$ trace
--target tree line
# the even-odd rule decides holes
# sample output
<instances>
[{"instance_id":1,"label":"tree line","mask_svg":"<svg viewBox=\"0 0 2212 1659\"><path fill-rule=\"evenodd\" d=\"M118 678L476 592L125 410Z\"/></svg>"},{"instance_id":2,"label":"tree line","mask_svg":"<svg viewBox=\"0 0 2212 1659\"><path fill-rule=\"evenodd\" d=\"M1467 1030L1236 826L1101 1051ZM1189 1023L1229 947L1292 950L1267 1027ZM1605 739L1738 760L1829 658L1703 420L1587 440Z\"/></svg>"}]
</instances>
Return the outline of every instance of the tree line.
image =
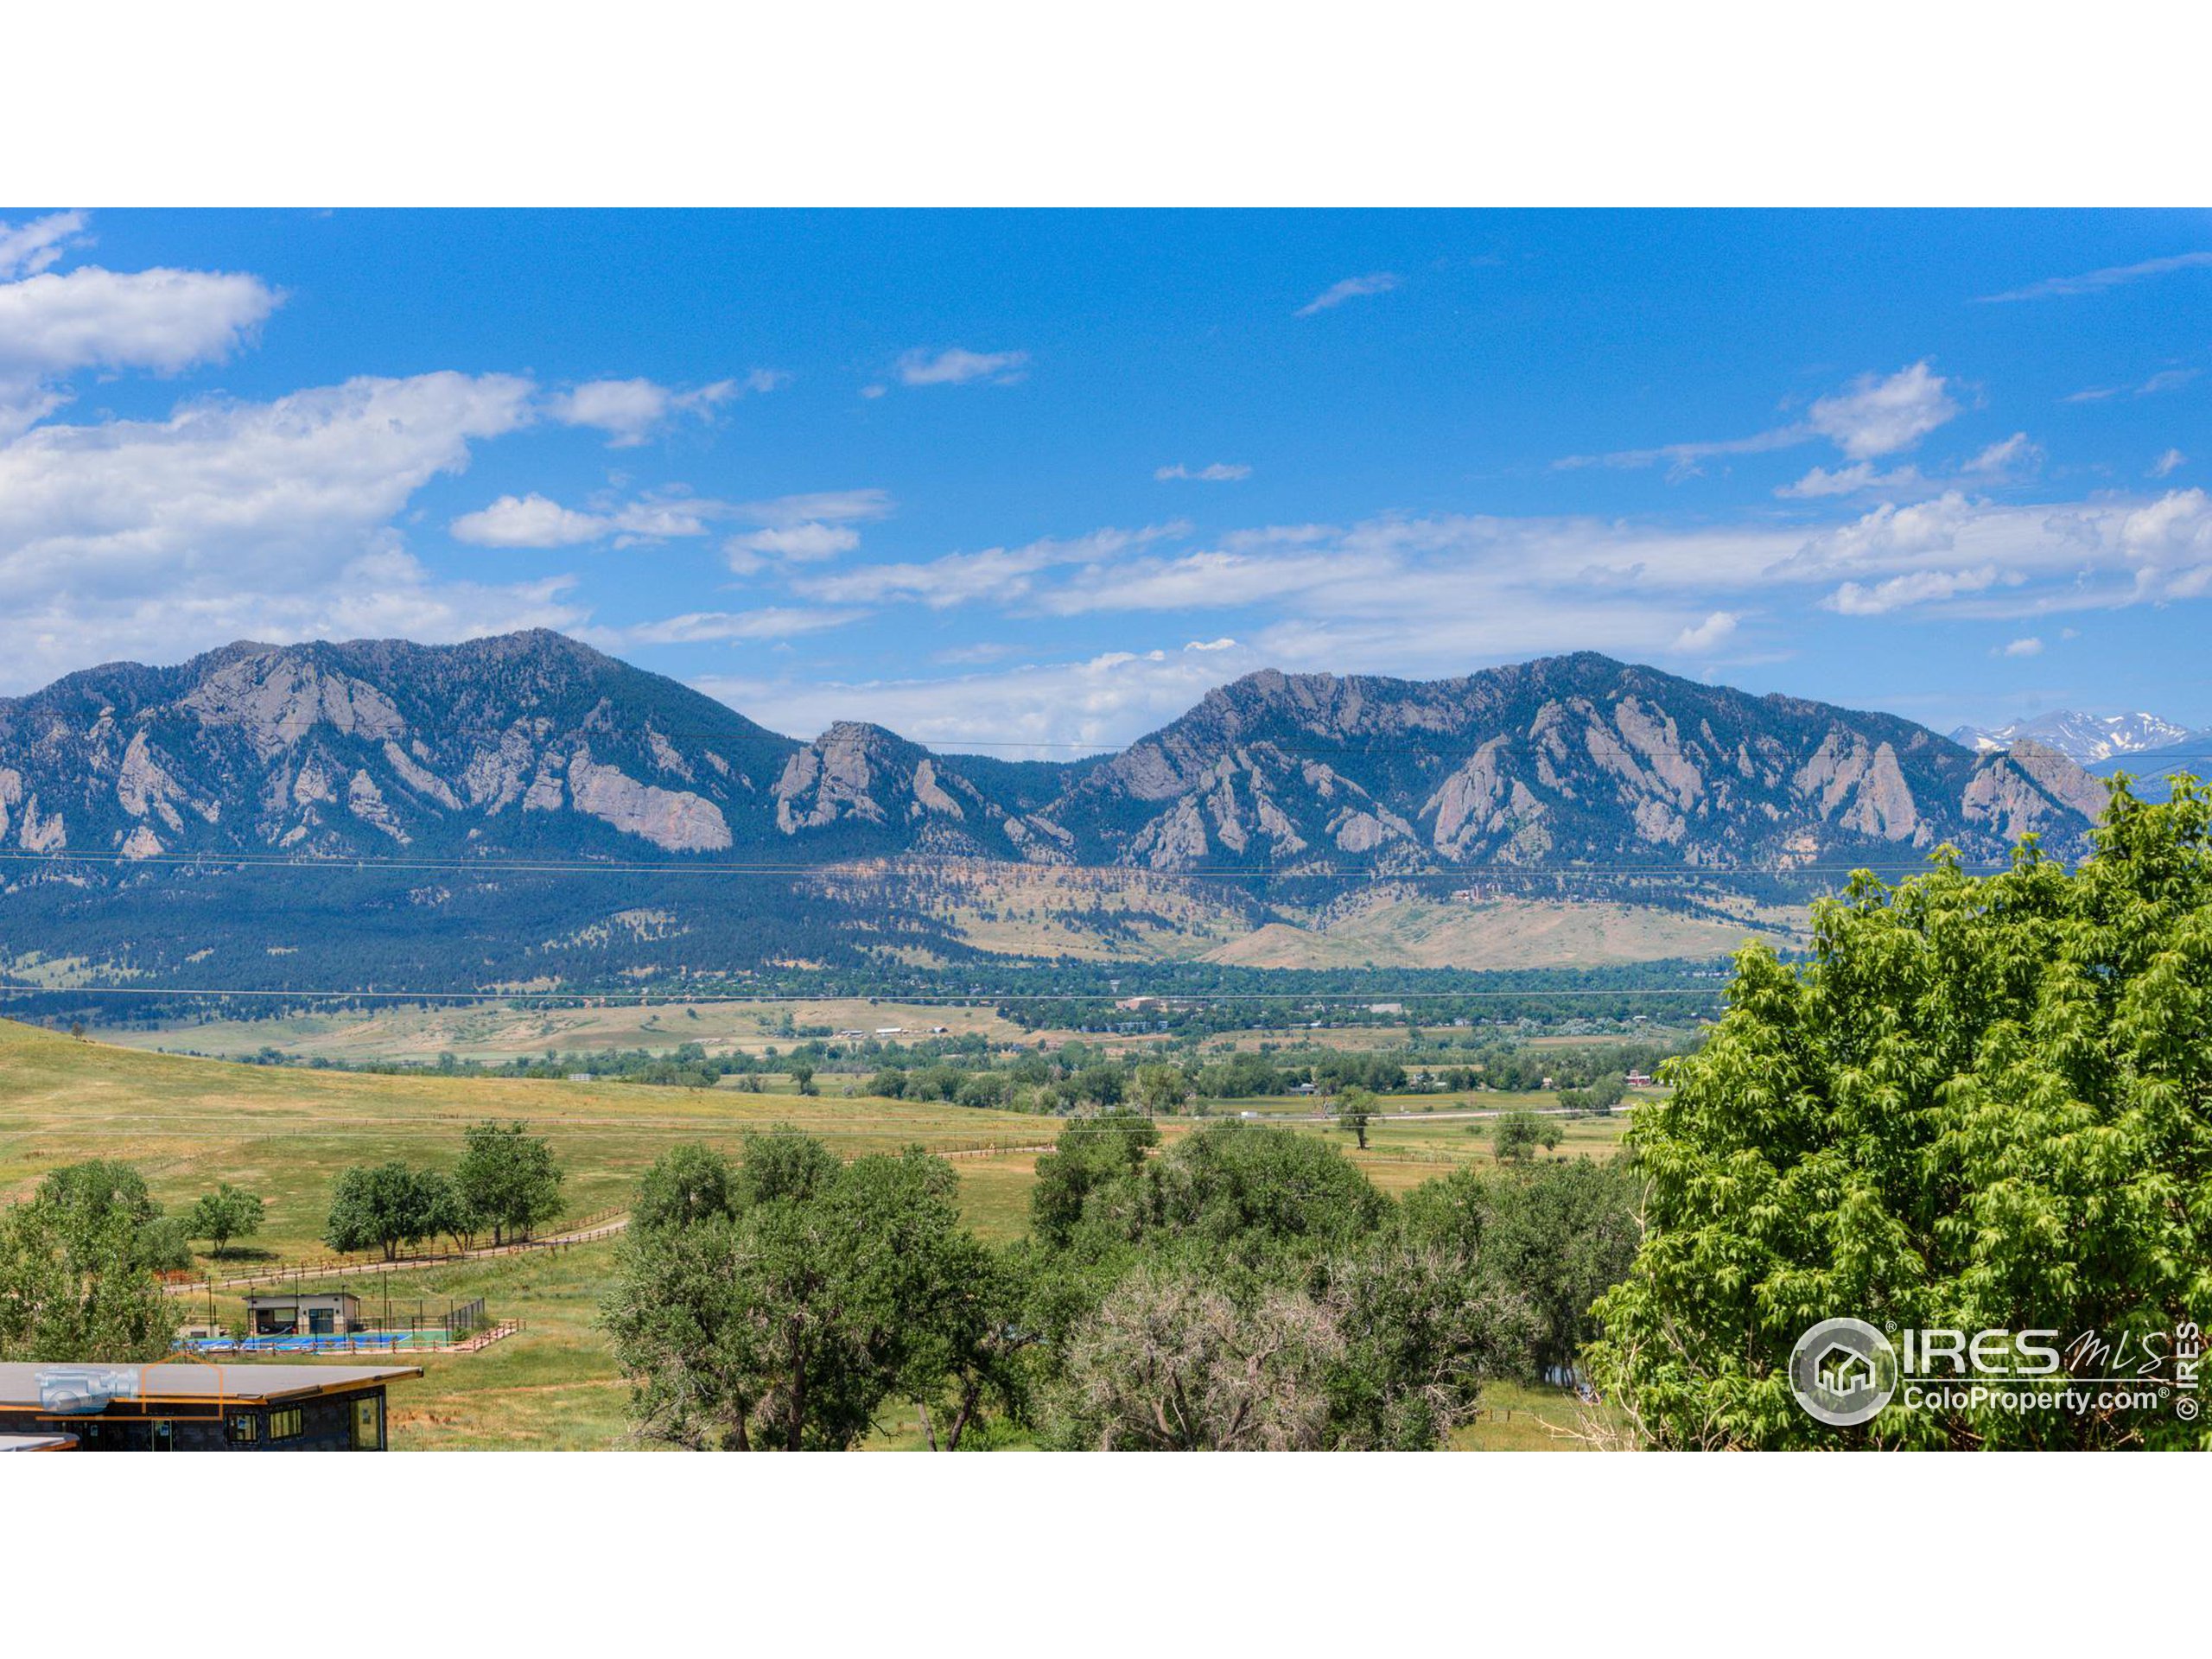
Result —
<instances>
[{"instance_id":1,"label":"tree line","mask_svg":"<svg viewBox=\"0 0 2212 1659\"><path fill-rule=\"evenodd\" d=\"M1071 1122L1038 1166L1030 1237L1003 1249L985 1245L960 1223L951 1165L918 1149L842 1162L819 1141L787 1128L748 1135L736 1160L702 1146L671 1151L645 1177L601 1316L632 1389L632 1427L639 1439L700 1449L848 1449L876 1431L888 1409L912 1402L931 1447L955 1451L1020 1436L1064 1447L1419 1447L1440 1445L1475 1411L1484 1381L1567 1363L1587 1338L1590 1300L1624 1273L1636 1244L1633 1173L1584 1160L1489 1175L1462 1168L1394 1204L1331 1143L1278 1128L1221 1122L1162 1147L1154 1122L1122 1111Z\"/></svg>"},{"instance_id":2,"label":"tree line","mask_svg":"<svg viewBox=\"0 0 2212 1659\"><path fill-rule=\"evenodd\" d=\"M529 1237L534 1229L560 1216L564 1173L547 1140L529 1135L524 1123L485 1121L466 1130L462 1154L452 1171L410 1166L403 1160L346 1167L335 1179L321 1240L335 1251L381 1250L385 1261L395 1260L403 1249L444 1236L456 1251L466 1251L486 1231L494 1245Z\"/></svg>"}]
</instances>

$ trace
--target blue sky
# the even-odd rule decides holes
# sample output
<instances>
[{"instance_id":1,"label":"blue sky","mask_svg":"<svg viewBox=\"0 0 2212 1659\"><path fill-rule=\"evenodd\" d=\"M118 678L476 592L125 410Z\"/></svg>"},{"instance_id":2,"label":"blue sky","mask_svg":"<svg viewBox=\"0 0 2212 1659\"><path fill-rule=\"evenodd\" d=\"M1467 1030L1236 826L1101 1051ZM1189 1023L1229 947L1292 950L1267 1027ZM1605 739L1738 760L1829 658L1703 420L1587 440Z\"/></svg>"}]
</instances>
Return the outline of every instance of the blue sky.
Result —
<instances>
[{"instance_id":1,"label":"blue sky","mask_svg":"<svg viewBox=\"0 0 2212 1659\"><path fill-rule=\"evenodd\" d=\"M938 744L1049 753L1125 741L1256 666L1434 677L1586 646L1691 675L1955 723L2069 706L2212 724L2212 679L2199 644L2212 617L2212 214L2171 213L92 213L0 211L0 692L117 657L168 662L231 639L394 635L442 641L519 626L556 626L798 734L861 716Z\"/></svg>"}]
</instances>

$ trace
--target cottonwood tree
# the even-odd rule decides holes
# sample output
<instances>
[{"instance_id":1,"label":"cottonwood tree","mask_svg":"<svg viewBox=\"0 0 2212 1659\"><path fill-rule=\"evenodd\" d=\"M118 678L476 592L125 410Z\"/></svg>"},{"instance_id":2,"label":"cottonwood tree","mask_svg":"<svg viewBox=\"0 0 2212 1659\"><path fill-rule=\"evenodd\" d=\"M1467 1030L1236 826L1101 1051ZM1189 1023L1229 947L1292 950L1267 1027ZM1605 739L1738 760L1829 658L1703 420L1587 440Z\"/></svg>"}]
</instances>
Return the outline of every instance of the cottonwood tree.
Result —
<instances>
[{"instance_id":1,"label":"cottonwood tree","mask_svg":"<svg viewBox=\"0 0 2212 1659\"><path fill-rule=\"evenodd\" d=\"M1795 969L1756 945L1738 955L1726 1013L1695 1055L1670 1064L1671 1097L1640 1109L1629 1137L1649 1179L1648 1232L1628 1281L1602 1298L1599 1370L1649 1438L1662 1446L2212 1446L2212 1436L2174 1411L2018 1408L1998 1389L1985 1403L1914 1409L1897 1402L1860 1427L1825 1427L1794 1403L1786 1364L1798 1335L1827 1317L1854 1316L1886 1330L2051 1331L2157 1357L2212 1304L2212 799L2192 780L2180 779L2167 804L2145 804L2117 786L2088 861L2069 872L2027 842L2005 873L1975 878L1945 849L1929 873L1891 888L1862 873L1841 899L1816 907L1811 962Z\"/></svg>"},{"instance_id":2,"label":"cottonwood tree","mask_svg":"<svg viewBox=\"0 0 2212 1659\"><path fill-rule=\"evenodd\" d=\"M548 1141L531 1135L519 1120L505 1126L487 1120L466 1130L464 1153L453 1174L459 1200L476 1225L492 1229L494 1245L504 1244L509 1237L527 1238L534 1228L559 1216L563 1173Z\"/></svg>"},{"instance_id":3,"label":"cottonwood tree","mask_svg":"<svg viewBox=\"0 0 2212 1659\"><path fill-rule=\"evenodd\" d=\"M1376 1099L1370 1091L1356 1086L1346 1089L1338 1103L1338 1115L1340 1122L1355 1135L1359 1149L1365 1150L1368 1145L1368 1133Z\"/></svg>"},{"instance_id":4,"label":"cottonwood tree","mask_svg":"<svg viewBox=\"0 0 2212 1659\"><path fill-rule=\"evenodd\" d=\"M872 1431L887 1399L916 1396L949 1415L944 1431L956 1446L1004 1382L997 1368L1009 1319L976 1243L960 1227L952 1166L917 1149L842 1164L818 1140L785 1131L748 1135L734 1177L714 1204L655 1204L651 1220L619 1247L617 1279L601 1305L601 1321L632 1384L632 1430L639 1438L694 1448L756 1450L848 1449ZM685 1160L695 1179L709 1169L704 1158ZM678 1172L664 1159L660 1188Z\"/></svg>"},{"instance_id":5,"label":"cottonwood tree","mask_svg":"<svg viewBox=\"0 0 2212 1659\"><path fill-rule=\"evenodd\" d=\"M1147 1114L1173 1113L1181 1109L1192 1096L1192 1079L1180 1066L1162 1064L1139 1067L1135 1078L1137 1100Z\"/></svg>"},{"instance_id":6,"label":"cottonwood tree","mask_svg":"<svg viewBox=\"0 0 2212 1659\"><path fill-rule=\"evenodd\" d=\"M148 1249L147 1231L160 1217L135 1169L104 1161L57 1171L44 1180L31 1200L0 1210L0 1359L23 1361L99 1358L153 1360L167 1352L175 1326L173 1311L156 1279Z\"/></svg>"},{"instance_id":7,"label":"cottonwood tree","mask_svg":"<svg viewBox=\"0 0 2212 1659\"><path fill-rule=\"evenodd\" d=\"M387 1261L397 1259L402 1247L434 1236L456 1217L452 1185L437 1173L414 1169L398 1160L378 1166L355 1166L344 1170L335 1180L322 1239L332 1249L346 1252L378 1249Z\"/></svg>"},{"instance_id":8,"label":"cottonwood tree","mask_svg":"<svg viewBox=\"0 0 2212 1659\"><path fill-rule=\"evenodd\" d=\"M1532 1111L1520 1109L1506 1112L1492 1123L1492 1138L1495 1158L1501 1163L1524 1163L1532 1159L1544 1132L1541 1120Z\"/></svg>"},{"instance_id":9,"label":"cottonwood tree","mask_svg":"<svg viewBox=\"0 0 2212 1659\"><path fill-rule=\"evenodd\" d=\"M264 1205L259 1196L223 1181L213 1192L200 1195L185 1217L188 1236L209 1240L213 1255L221 1256L232 1241L251 1236L258 1231L264 1221Z\"/></svg>"}]
</instances>

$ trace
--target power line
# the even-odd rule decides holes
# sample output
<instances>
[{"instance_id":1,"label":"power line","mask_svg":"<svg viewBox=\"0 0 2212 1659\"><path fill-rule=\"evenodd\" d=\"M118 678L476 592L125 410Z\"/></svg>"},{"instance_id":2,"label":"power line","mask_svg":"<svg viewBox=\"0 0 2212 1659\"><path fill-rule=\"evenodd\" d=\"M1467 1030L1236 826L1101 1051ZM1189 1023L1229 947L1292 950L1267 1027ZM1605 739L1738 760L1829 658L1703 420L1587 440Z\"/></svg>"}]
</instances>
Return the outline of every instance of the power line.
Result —
<instances>
[{"instance_id":1,"label":"power line","mask_svg":"<svg viewBox=\"0 0 2212 1659\"><path fill-rule=\"evenodd\" d=\"M868 993L769 993L755 995L716 993L691 996L582 992L507 992L347 989L302 990L262 988L173 988L92 984L48 986L27 983L0 983L0 994L288 998L306 1000L437 1001L510 1004L562 1003L614 1008L767 1004L789 1005L867 1001L875 1006L966 1007L1007 1001L1091 1001L1126 995L1146 995L1163 1002L1226 1001L1303 1002L1522 998L1528 996L1694 995L1719 987L1700 987L1492 990L1313 992L1103 991L981 992L963 998ZM901 1032L901 1036L964 1035Z\"/></svg>"},{"instance_id":2,"label":"power line","mask_svg":"<svg viewBox=\"0 0 2212 1659\"><path fill-rule=\"evenodd\" d=\"M931 874L967 872L1082 874L1159 880L1189 879L1346 880L1377 882L1455 880L1475 885L1506 876L1539 880L1595 877L1707 881L1742 875L1847 875L1859 871L1922 873L1936 868L1927 858L1834 865L1774 863L1715 866L1592 865L1470 865L1435 870L1393 871L1374 868L1306 869L1252 865L1196 866L1174 870L1115 864L1037 862L946 855L893 854L865 863L855 861L669 862L493 855L475 858L413 859L385 855L341 855L309 859L259 853L130 854L118 851L0 852L0 861L53 865L79 862L198 868L276 869L324 874L377 869L456 874L632 874L838 876L862 880L890 877L906 864L923 863ZM1960 861L1961 870L2000 872L2013 868L2006 860Z\"/></svg>"}]
</instances>

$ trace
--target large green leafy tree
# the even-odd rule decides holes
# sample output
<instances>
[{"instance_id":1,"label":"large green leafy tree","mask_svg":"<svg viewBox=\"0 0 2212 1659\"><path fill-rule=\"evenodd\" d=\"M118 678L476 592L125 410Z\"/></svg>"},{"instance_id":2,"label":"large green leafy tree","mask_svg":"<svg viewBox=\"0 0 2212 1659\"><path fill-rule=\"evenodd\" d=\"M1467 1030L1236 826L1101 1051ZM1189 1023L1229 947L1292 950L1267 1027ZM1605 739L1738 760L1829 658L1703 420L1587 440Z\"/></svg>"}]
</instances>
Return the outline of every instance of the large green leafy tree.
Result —
<instances>
[{"instance_id":1,"label":"large green leafy tree","mask_svg":"<svg viewBox=\"0 0 2212 1659\"><path fill-rule=\"evenodd\" d=\"M1573 1365L1600 1330L1591 1307L1599 1294L1625 1279L1641 1240L1642 1179L1631 1159L1600 1162L1580 1158L1530 1164L1491 1174L1465 1167L1421 1185L1402 1200L1403 1224L1412 1237L1478 1260L1486 1281L1525 1300L1532 1322L1523 1370L1535 1377Z\"/></svg>"},{"instance_id":2,"label":"large green leafy tree","mask_svg":"<svg viewBox=\"0 0 2212 1659\"><path fill-rule=\"evenodd\" d=\"M400 1160L380 1165L350 1166L334 1182L323 1239L332 1249L341 1252L379 1249L386 1260L395 1259L403 1246L460 1225L453 1185L439 1172L413 1169Z\"/></svg>"},{"instance_id":3,"label":"large green leafy tree","mask_svg":"<svg viewBox=\"0 0 2212 1659\"><path fill-rule=\"evenodd\" d=\"M1011 1357L1026 1342L1014 1317L1019 1290L1012 1274L960 1227L952 1166L917 1149L842 1163L819 1141L786 1130L752 1135L735 1170L699 1147L669 1154L652 1172L601 1315L632 1386L632 1429L641 1438L688 1447L747 1450L848 1449L872 1431L887 1399L913 1399L926 1408L931 1442L957 1447L988 1408L1018 1397Z\"/></svg>"},{"instance_id":4,"label":"large green leafy tree","mask_svg":"<svg viewBox=\"0 0 2212 1659\"><path fill-rule=\"evenodd\" d=\"M158 1210L147 1197L143 1179L128 1166L105 1161L56 1170L45 1179L32 1199L0 1211L0 1360L149 1360L160 1358L170 1345L176 1321L156 1277L148 1234L160 1224Z\"/></svg>"},{"instance_id":5,"label":"large green leafy tree","mask_svg":"<svg viewBox=\"0 0 2212 1659\"><path fill-rule=\"evenodd\" d=\"M520 1121L504 1126L488 1120L466 1130L464 1152L453 1176L461 1205L477 1225L492 1229L495 1246L510 1237L526 1238L532 1229L560 1215L563 1173L548 1141L531 1135Z\"/></svg>"},{"instance_id":6,"label":"large green leafy tree","mask_svg":"<svg viewBox=\"0 0 2212 1659\"><path fill-rule=\"evenodd\" d=\"M196 1200L185 1219L188 1236L208 1239L214 1255L221 1255L232 1240L248 1237L259 1230L264 1220L264 1205L261 1197L223 1181L213 1192L203 1194Z\"/></svg>"},{"instance_id":7,"label":"large green leafy tree","mask_svg":"<svg viewBox=\"0 0 2212 1659\"><path fill-rule=\"evenodd\" d=\"M2017 1409L2002 1399L1939 1411L1893 1403L1863 1427L1830 1429L1796 1406L1785 1370L1796 1338L1819 1319L1853 1315L1886 1330L2055 1331L2060 1346L2093 1331L2097 1345L2070 1351L2072 1374L2104 1376L2164 1351L2177 1326L2212 1314L2212 800L2186 780L2155 806L2116 789L2092 857L2070 873L2024 845L2008 872L1975 879L1946 853L1929 873L1891 889L1864 874L1815 914L1814 961L1794 969L1757 946L1739 955L1728 1009L1697 1054L1671 1065L1672 1097L1639 1111L1631 1136L1649 1182L1646 1235L1630 1279L1600 1300L1599 1370L1649 1437L1665 1446L2087 1446L2209 1444L2202 1428L2174 1410Z\"/></svg>"}]
</instances>

